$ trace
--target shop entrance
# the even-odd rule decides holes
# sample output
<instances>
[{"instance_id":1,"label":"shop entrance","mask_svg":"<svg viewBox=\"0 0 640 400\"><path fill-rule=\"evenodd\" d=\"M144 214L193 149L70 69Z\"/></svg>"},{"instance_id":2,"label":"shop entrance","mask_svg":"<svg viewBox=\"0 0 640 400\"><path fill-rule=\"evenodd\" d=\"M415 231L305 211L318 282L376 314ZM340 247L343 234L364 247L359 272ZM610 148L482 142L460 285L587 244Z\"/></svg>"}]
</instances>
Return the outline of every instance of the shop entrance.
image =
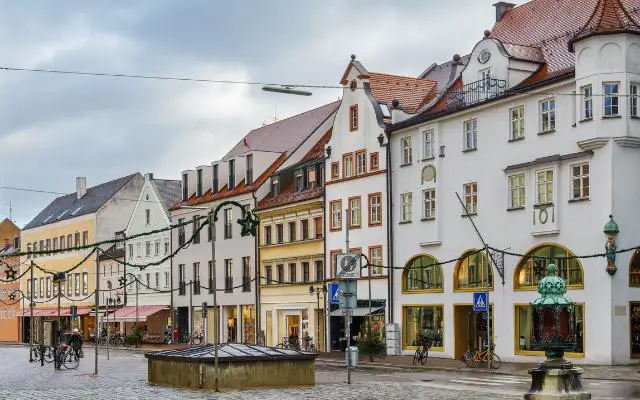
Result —
<instances>
[{"instance_id":1,"label":"shop entrance","mask_svg":"<svg viewBox=\"0 0 640 400\"><path fill-rule=\"evenodd\" d=\"M487 338L486 326L487 320L487 312L475 312L472 305L454 305L454 319L455 325L454 340L455 344L454 351L454 355L455 359L461 359L466 351L481 348L481 346L486 346ZM494 343L493 316L493 307L490 305L491 323L491 342Z\"/></svg>"},{"instance_id":2,"label":"shop entrance","mask_svg":"<svg viewBox=\"0 0 640 400\"><path fill-rule=\"evenodd\" d=\"M287 336L289 339L289 343L294 344L299 343L300 327L300 315L286 315L287 325Z\"/></svg>"}]
</instances>

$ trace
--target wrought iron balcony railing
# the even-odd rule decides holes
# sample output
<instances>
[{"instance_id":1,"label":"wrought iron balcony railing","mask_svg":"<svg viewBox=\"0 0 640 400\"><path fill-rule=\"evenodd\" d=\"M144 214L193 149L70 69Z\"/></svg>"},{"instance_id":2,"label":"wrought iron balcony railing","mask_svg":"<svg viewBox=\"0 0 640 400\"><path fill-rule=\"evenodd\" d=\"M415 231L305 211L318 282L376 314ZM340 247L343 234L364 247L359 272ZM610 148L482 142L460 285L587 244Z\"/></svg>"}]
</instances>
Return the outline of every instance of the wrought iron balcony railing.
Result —
<instances>
[{"instance_id":1,"label":"wrought iron balcony railing","mask_svg":"<svg viewBox=\"0 0 640 400\"><path fill-rule=\"evenodd\" d=\"M506 80L494 79L488 79L480 80L463 85L460 89L454 90L449 94L445 106L445 110L448 110L461 108L493 98L497 97L503 94L507 88L507 84Z\"/></svg>"}]
</instances>

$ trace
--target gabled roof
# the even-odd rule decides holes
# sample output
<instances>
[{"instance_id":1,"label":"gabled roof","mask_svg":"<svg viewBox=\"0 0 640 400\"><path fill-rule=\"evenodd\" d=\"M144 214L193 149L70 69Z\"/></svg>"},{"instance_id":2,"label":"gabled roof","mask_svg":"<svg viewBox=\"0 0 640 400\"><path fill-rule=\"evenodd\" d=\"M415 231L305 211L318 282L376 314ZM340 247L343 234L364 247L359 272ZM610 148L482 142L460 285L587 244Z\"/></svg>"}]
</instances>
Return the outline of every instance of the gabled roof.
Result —
<instances>
[{"instance_id":1,"label":"gabled roof","mask_svg":"<svg viewBox=\"0 0 640 400\"><path fill-rule=\"evenodd\" d=\"M225 161L233 157L244 156L247 151L259 151L283 153L287 156L311 135L315 130L319 126L335 113L340 104L340 100L325 105L253 130L248 133L242 140L224 156L222 160Z\"/></svg>"},{"instance_id":2,"label":"gabled roof","mask_svg":"<svg viewBox=\"0 0 640 400\"><path fill-rule=\"evenodd\" d=\"M116 179L87 189L86 194L78 200L75 192L59 197L54 200L24 227L24 230L29 229L70 219L80 216L90 214L95 212L135 177L141 175L138 173Z\"/></svg>"},{"instance_id":3,"label":"gabled roof","mask_svg":"<svg viewBox=\"0 0 640 400\"><path fill-rule=\"evenodd\" d=\"M356 69L360 75L361 76L365 78L369 76L369 73L359 61L355 60L355 55L351 55L351 60L344 73L340 81L341 84L344 85L348 83L347 79L349 75L352 68L356 68Z\"/></svg>"},{"instance_id":4,"label":"gabled roof","mask_svg":"<svg viewBox=\"0 0 640 400\"><path fill-rule=\"evenodd\" d=\"M452 84L458 76L461 69L460 67L465 65L469 62L470 55L466 55L461 57L455 55L456 60L451 60L441 64L435 63L422 73L418 78L431 80L436 82L438 91L442 91Z\"/></svg>"},{"instance_id":5,"label":"gabled roof","mask_svg":"<svg viewBox=\"0 0 640 400\"><path fill-rule=\"evenodd\" d=\"M372 95L380 102L385 102L390 108L394 99L398 100L402 109L407 112L414 112L435 96L436 86L436 82L426 79L417 78L377 73L369 73L370 84Z\"/></svg>"},{"instance_id":6,"label":"gabled roof","mask_svg":"<svg viewBox=\"0 0 640 400\"><path fill-rule=\"evenodd\" d=\"M640 34L640 27L637 22L620 0L599 0L591 16L587 22L577 34L572 39L570 43L570 50L573 51L573 43L591 36L607 34L622 33L631 33Z\"/></svg>"},{"instance_id":7,"label":"gabled roof","mask_svg":"<svg viewBox=\"0 0 640 400\"><path fill-rule=\"evenodd\" d=\"M162 204L164 210L168 210L170 206L180 200L182 196L182 183L178 180L174 180L152 179L151 183L159 197Z\"/></svg>"}]
</instances>

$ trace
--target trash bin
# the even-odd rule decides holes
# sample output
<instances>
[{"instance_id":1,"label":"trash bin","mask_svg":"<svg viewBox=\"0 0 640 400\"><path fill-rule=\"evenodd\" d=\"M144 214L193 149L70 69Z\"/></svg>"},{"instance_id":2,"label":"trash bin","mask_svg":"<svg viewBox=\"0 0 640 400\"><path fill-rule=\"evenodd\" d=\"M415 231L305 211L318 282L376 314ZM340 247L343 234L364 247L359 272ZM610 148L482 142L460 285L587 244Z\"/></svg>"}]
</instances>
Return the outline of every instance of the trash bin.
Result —
<instances>
[{"instance_id":1,"label":"trash bin","mask_svg":"<svg viewBox=\"0 0 640 400\"><path fill-rule=\"evenodd\" d=\"M346 355L346 360L349 364L350 367L353 368L357 367L358 363L358 354L359 350L356 346L352 346L347 348Z\"/></svg>"}]
</instances>

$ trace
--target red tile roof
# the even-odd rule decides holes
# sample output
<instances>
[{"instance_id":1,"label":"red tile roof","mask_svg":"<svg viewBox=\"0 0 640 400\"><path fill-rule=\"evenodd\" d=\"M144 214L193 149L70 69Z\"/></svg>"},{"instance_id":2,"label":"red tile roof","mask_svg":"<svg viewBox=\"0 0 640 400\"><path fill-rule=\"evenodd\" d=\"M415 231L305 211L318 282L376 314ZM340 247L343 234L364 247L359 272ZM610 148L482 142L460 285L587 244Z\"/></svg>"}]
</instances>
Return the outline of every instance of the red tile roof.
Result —
<instances>
[{"instance_id":1,"label":"red tile roof","mask_svg":"<svg viewBox=\"0 0 640 400\"><path fill-rule=\"evenodd\" d=\"M571 44L576 41L595 35L629 32L640 33L640 27L637 22L620 0L603 0L599 1L590 18L583 28L572 38Z\"/></svg>"},{"instance_id":2,"label":"red tile roof","mask_svg":"<svg viewBox=\"0 0 640 400\"><path fill-rule=\"evenodd\" d=\"M271 193L261 201L256 208L259 209L265 209L283 205L295 203L320 197L322 196L324 188L323 187L319 187L302 191L294 191L294 184L291 184L285 191L274 197Z\"/></svg>"},{"instance_id":3,"label":"red tile roof","mask_svg":"<svg viewBox=\"0 0 640 400\"><path fill-rule=\"evenodd\" d=\"M521 45L539 47L551 72L574 66L574 57L569 51L568 45L572 38L582 30L592 18L598 8L603 7L609 9L613 6L611 0L534 0L507 11L491 30L491 37L504 42ZM630 15L637 20L640 10L640 0L614 0L614 2L624 6Z\"/></svg>"},{"instance_id":4,"label":"red tile roof","mask_svg":"<svg viewBox=\"0 0 640 400\"><path fill-rule=\"evenodd\" d=\"M316 159L320 160L324 158L324 154L325 146L331 138L332 134L332 130L330 128L320 139L309 151L302 159L301 162L304 162Z\"/></svg>"},{"instance_id":5,"label":"red tile roof","mask_svg":"<svg viewBox=\"0 0 640 400\"><path fill-rule=\"evenodd\" d=\"M384 74L380 73L370 73L369 77L372 94L378 101L386 103L390 107L393 100L398 100L402 109L408 112L414 112L434 97L436 90L436 82L425 79Z\"/></svg>"}]
</instances>

